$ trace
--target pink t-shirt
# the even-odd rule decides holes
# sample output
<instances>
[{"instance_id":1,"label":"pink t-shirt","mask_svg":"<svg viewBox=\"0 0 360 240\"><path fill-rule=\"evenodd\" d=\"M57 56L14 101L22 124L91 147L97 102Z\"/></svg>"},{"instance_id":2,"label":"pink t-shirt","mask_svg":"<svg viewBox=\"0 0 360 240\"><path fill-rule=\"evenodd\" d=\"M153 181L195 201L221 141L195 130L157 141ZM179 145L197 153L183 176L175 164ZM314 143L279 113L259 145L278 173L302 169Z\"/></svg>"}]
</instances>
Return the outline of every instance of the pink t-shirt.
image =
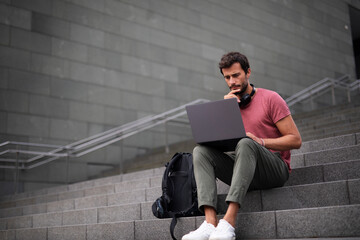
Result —
<instances>
[{"instance_id":1,"label":"pink t-shirt","mask_svg":"<svg viewBox=\"0 0 360 240\"><path fill-rule=\"evenodd\" d=\"M257 88L256 93L249 104L245 107L240 109L246 132L251 132L256 136L262 138L276 138L282 136L275 124L277 122L287 116L291 114L289 109L286 103L279 94L273 91L261 88ZM291 156L290 151L280 151L281 156L290 169L290 164ZM276 152L276 151L270 149L271 151Z\"/></svg>"}]
</instances>

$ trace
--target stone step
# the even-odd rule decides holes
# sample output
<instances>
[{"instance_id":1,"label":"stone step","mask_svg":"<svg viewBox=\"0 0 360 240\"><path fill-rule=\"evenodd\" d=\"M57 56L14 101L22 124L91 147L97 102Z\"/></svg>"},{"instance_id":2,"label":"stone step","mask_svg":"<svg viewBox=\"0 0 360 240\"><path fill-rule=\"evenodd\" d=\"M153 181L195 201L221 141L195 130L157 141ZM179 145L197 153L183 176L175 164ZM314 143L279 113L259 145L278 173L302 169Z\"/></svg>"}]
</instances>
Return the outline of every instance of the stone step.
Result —
<instances>
[{"instance_id":1,"label":"stone step","mask_svg":"<svg viewBox=\"0 0 360 240\"><path fill-rule=\"evenodd\" d=\"M343 112L339 114L323 115L317 116L315 115L310 118L311 117L305 118L300 120L300 119L295 120L297 127L300 128L312 126L320 126L328 124L334 122L343 122L347 121L348 122L352 122L359 121L360 115L360 108L356 109L351 109L353 110Z\"/></svg>"},{"instance_id":2,"label":"stone step","mask_svg":"<svg viewBox=\"0 0 360 240\"><path fill-rule=\"evenodd\" d=\"M120 177L116 176L117 177L112 177L106 180L87 182L74 185L70 185L65 188L51 188L41 194L38 192L34 193L30 193L12 197L2 201L0 204L0 208L30 205L37 203L42 203L52 201L62 200L106 193L113 193L117 192L117 186L124 185L120 183L108 183L120 181ZM292 155L292 168L297 168L317 164L335 162L339 161L340 158L346 160L356 159L360 151L360 145L350 145L352 141L355 142L359 134L354 135L348 135L343 137L333 138L338 140L339 145L329 143L330 140L326 139L318 144L318 149L325 145L328 146L346 146L340 148L328 150L328 149L322 151L303 153L299 151ZM130 174L126 174L122 176L122 182L130 179L136 179L136 177L142 178L151 185L153 181L158 182L164 170L164 167ZM154 181L146 175L147 171L149 176L153 176ZM316 144L308 144L308 146L316 146ZM312 160L316 157L316 161Z\"/></svg>"},{"instance_id":3,"label":"stone step","mask_svg":"<svg viewBox=\"0 0 360 240\"><path fill-rule=\"evenodd\" d=\"M124 181L129 181L134 179L145 178L163 175L164 167L151 169L130 173L124 174L92 180L66 185L50 188L40 190L31 192L27 192L15 195L1 197L0 201L3 202L16 200L30 198L34 198L39 196L50 195L54 195L67 192L74 192L80 190L111 184L115 184ZM329 149L342 147L354 145L359 142L357 139L360 139L360 133L356 134L350 134L342 136L335 137L317 140L315 141L304 142L301 148L297 150L292 150L292 154L304 153L321 150L325 150ZM82 193L76 193L80 195Z\"/></svg>"},{"instance_id":4,"label":"stone step","mask_svg":"<svg viewBox=\"0 0 360 240\"><path fill-rule=\"evenodd\" d=\"M312 184L276 188L268 190L254 191L248 193L240 212L254 212L293 209L346 205L355 204L360 204L360 199L358 195L360 192L360 179L340 181ZM119 197L115 199L106 206L66 211L61 211L14 217L9 217L0 219L0 230L5 230L34 227L35 228L60 226L65 225L89 224L133 220L140 220L155 219L151 211L151 206L156 197L156 195L148 199L133 199L133 201L125 201L126 205ZM218 197L218 210L219 214L225 213L227 206L225 202L226 195L221 193Z\"/></svg>"},{"instance_id":5,"label":"stone step","mask_svg":"<svg viewBox=\"0 0 360 240\"><path fill-rule=\"evenodd\" d=\"M360 143L360 131L359 133L355 133L344 135L314 140L307 141L303 142L301 147L302 148L298 149L291 150L292 155L297 154L313 152L343 147L352 146Z\"/></svg>"},{"instance_id":6,"label":"stone step","mask_svg":"<svg viewBox=\"0 0 360 240\"><path fill-rule=\"evenodd\" d=\"M320 165L315 165L304 167L297 168L293 169L285 186L290 186L306 184L325 182L332 181L352 179L360 179L360 159L355 159L357 160L352 160L339 162Z\"/></svg>"},{"instance_id":7,"label":"stone step","mask_svg":"<svg viewBox=\"0 0 360 240\"><path fill-rule=\"evenodd\" d=\"M347 206L340 206L313 208L290 210L281 210L264 212L242 213L238 213L238 222L236 228L237 239L269 239L299 238L330 237L356 237L360 236L360 223L358 220L360 216L360 205L351 205ZM135 239L145 239L149 240L156 239L171 239L168 228L170 224L170 219L163 220L147 220L135 221ZM204 217L196 217L192 218L183 218L179 220L176 227L175 236L179 238L183 235L196 228L203 222ZM150 235L148 229L153 229Z\"/></svg>"},{"instance_id":8,"label":"stone step","mask_svg":"<svg viewBox=\"0 0 360 240\"><path fill-rule=\"evenodd\" d=\"M358 237L331 237L327 238L316 238L316 240L359 240L360 238ZM281 240L314 240L314 238L284 238ZM252 238L254 239L250 239L253 240L264 240L264 239ZM265 239L267 240L276 240L274 239ZM249 239L241 239L244 240L251 240Z\"/></svg>"},{"instance_id":9,"label":"stone step","mask_svg":"<svg viewBox=\"0 0 360 240\"><path fill-rule=\"evenodd\" d=\"M137 180L129 181L95 187L91 187L79 190L63 192L26 198L10 201L0 203L0 210L5 208L14 207L23 207L36 205L43 204L49 204L60 201L71 202L69 201L75 202L79 204L85 204L80 201L84 198L92 197L99 200L101 198L108 198L107 201L112 201L112 197L107 197L107 195L112 196L117 196L124 195L124 193L129 193L129 191L133 191L132 196L137 193L140 193L138 195L142 196L141 193L146 193L146 189L149 188L161 185L162 176L160 174L159 176L147 178L142 178Z\"/></svg>"},{"instance_id":10,"label":"stone step","mask_svg":"<svg viewBox=\"0 0 360 240\"><path fill-rule=\"evenodd\" d=\"M164 169L163 167L159 167L161 168L156 168L144 170L136 172L117 175L81 182L49 188L47 188L35 191L20 193L15 195L11 195L5 196L0 197L0 202L15 200L45 195L51 195L70 191L74 191L79 190L101 186L111 184L115 184L121 182L153 177L158 176L163 173Z\"/></svg>"},{"instance_id":11,"label":"stone step","mask_svg":"<svg viewBox=\"0 0 360 240\"><path fill-rule=\"evenodd\" d=\"M2 203L2 207L13 207L9 210L14 216L14 211L18 216L18 212L27 213L42 213L49 210L53 211L57 209L61 209L68 210L69 206L75 206L92 207L95 201L99 203L109 202L114 202L116 198L121 198L121 193L127 190L121 190L121 185L128 186L132 189L136 189L145 186L160 186L161 182L161 176L164 168L156 169L160 176L152 178L145 178L145 183L140 180L132 181L109 185L100 186L95 188L88 187L82 190L69 192L65 192L65 194L60 197L55 194L47 196L43 196L15 201ZM301 167L294 170L288 182L293 185L298 184L303 184L305 183L295 179L303 179L312 180L306 183L317 182L321 180L320 175L325 181L330 180L337 180L353 178L357 178L358 169L359 163L355 160L344 163L328 164L329 166L316 165L312 168L306 167ZM150 195L149 191L143 190L138 190L130 196L141 200L146 199L147 196ZM338 140L347 140L337 142L349 142L353 141L354 134L347 137L335 138ZM139 177L139 173L132 174L127 174L122 177L125 179L132 179L131 175ZM308 153L304 154L295 154L295 156L302 156L308 160L312 153ZM158 190L153 192L156 194L153 196L158 196L162 193ZM328 139L324 139L322 143L327 145ZM302 177L301 174L306 174L306 178ZM24 207L23 209L19 209L20 205ZM113 196L101 196L104 195L109 195L113 194ZM324 156L321 152L320 157ZM89 196L87 199L83 196ZM354 148L358 146L350 146ZM344 152L344 148L340 150ZM154 172L154 169L149 172ZM345 175L342 177L338 175Z\"/></svg>"},{"instance_id":12,"label":"stone step","mask_svg":"<svg viewBox=\"0 0 360 240\"><path fill-rule=\"evenodd\" d=\"M314 238L337 239L351 239L360 237L360 205L350 205L346 206L338 206L300 209L270 211L247 213L239 213L236 229L237 239L299 239ZM36 228L26 228L0 231L0 239L8 240L13 239L41 239L46 240L69 239L99 240L108 239L115 239L138 240L142 239L151 240L171 239L169 231L169 226L172 219L152 219L150 220L118 221L109 223L86 224L67 226L48 227ZM196 228L204 221L204 217L188 217L179 219L175 231L175 236L179 238L183 235Z\"/></svg>"},{"instance_id":13,"label":"stone step","mask_svg":"<svg viewBox=\"0 0 360 240\"><path fill-rule=\"evenodd\" d=\"M341 134L342 135L346 134L348 132L352 133L355 132L359 132L360 126L360 122L344 122L340 123L339 121L339 123L317 128L310 127L305 129L299 129L300 135L301 133L302 138L306 139L310 136L314 137L315 135L318 140L320 137L329 136L333 136Z\"/></svg>"},{"instance_id":14,"label":"stone step","mask_svg":"<svg viewBox=\"0 0 360 240\"><path fill-rule=\"evenodd\" d=\"M141 200L155 198L161 195L161 187L162 176L147 178L131 181L127 181L111 185L106 185L98 187L66 193L65 197L54 197L51 195L46 198L39 197L36 202L33 198L26 200L11 201L11 205L4 203L3 207L0 211L0 217L11 216L15 216L65 210L79 209L92 207L105 206L115 201L116 198L121 199L127 196ZM360 160L350 160L341 162L310 166L306 167L294 168L286 185L288 186L323 182L330 181L353 179L360 178ZM227 185L223 184L219 180L218 189L218 193L226 193L228 189ZM49 198L54 201L46 202Z\"/></svg>"},{"instance_id":15,"label":"stone step","mask_svg":"<svg viewBox=\"0 0 360 240\"><path fill-rule=\"evenodd\" d=\"M330 163L334 163L344 161L355 160L359 158L360 154L360 144L356 145L337 148L311 152L306 153L292 154L291 159L291 168L295 168L318 165Z\"/></svg>"},{"instance_id":16,"label":"stone step","mask_svg":"<svg viewBox=\"0 0 360 240\"><path fill-rule=\"evenodd\" d=\"M329 108L322 110L299 114L293 116L295 122L301 134L304 141L321 138L341 135L360 131L359 130L360 122L360 108L358 105L357 107L347 108Z\"/></svg>"},{"instance_id":17,"label":"stone step","mask_svg":"<svg viewBox=\"0 0 360 240\"><path fill-rule=\"evenodd\" d=\"M339 181L302 185L270 189L271 190L265 190L249 192L241 212L265 211L295 209L321 207L330 206L334 206L354 204L360 204L359 198L357 195L360 191L360 179L353 179L355 180ZM225 202L226 195L219 195L218 209L223 214L226 210L227 206Z\"/></svg>"},{"instance_id":18,"label":"stone step","mask_svg":"<svg viewBox=\"0 0 360 240\"><path fill-rule=\"evenodd\" d=\"M325 133L320 135L315 136L318 138L327 138L334 137L345 134L349 134L355 132L355 129L345 129L347 130L338 131L329 133ZM309 134L309 135L304 136L304 140L311 140L315 138L313 135ZM359 132L360 130L360 128L356 129L356 132Z\"/></svg>"},{"instance_id":19,"label":"stone step","mask_svg":"<svg viewBox=\"0 0 360 240\"><path fill-rule=\"evenodd\" d=\"M58 200L71 198L74 197L82 197L88 195L95 195L105 191L114 191L126 182L126 184L133 181L144 181L144 184L153 184L153 181L157 182L157 178L163 174L165 167L153 169L115 176L89 181L57 187L45 189L37 191L2 197L2 199L0 202L0 207L14 201L19 202L23 202L24 205L27 202L44 202L47 200L58 199Z\"/></svg>"},{"instance_id":20,"label":"stone step","mask_svg":"<svg viewBox=\"0 0 360 240\"><path fill-rule=\"evenodd\" d=\"M360 179L351 179L349 180L337 181L322 183L309 184L290 186L265 190L249 191L245 198L243 205L240 210L240 212L252 212L276 210L292 209L329 206L356 204L360 204ZM218 202L217 207L219 213L225 213L227 208L225 201L228 187L223 193L218 193ZM151 206L153 202L143 203L143 209L147 210L142 212L142 216L155 219L151 211Z\"/></svg>"},{"instance_id":21,"label":"stone step","mask_svg":"<svg viewBox=\"0 0 360 240\"><path fill-rule=\"evenodd\" d=\"M288 238L333 237L337 239L359 237L359 224L357 220L360 216L360 194L359 161L357 156L359 152L359 133L350 135L304 143L302 149L293 151L293 159L296 163L288 183L285 187L262 191L253 191L247 195L244 205L239 214L239 222L237 228L238 239L257 238ZM74 195L70 197L69 189L63 188L69 198L59 201L47 196L52 201L45 203L28 205L0 210L8 211L0 221L0 229L7 229L0 232L0 239L78 239L170 239L169 229L170 219L158 220L151 214L151 205L155 198L161 195L161 177L165 168L158 168L156 176L150 175L140 180L145 175L149 173L154 174L155 170L141 172L115 178L111 177L100 182L90 181L74 185L70 191ZM203 217L180 219L176 231L179 237L200 225ZM219 184L219 207L220 213L224 213L226 207L224 203L226 188ZM13 213L19 211L26 215L19 217L8 217ZM245 230L240 228L251 223L255 225ZM292 224L306 229L302 232L292 226ZM135 191L127 192L119 192L129 188ZM24 197L19 199L21 206L25 201ZM288 224L285 231L280 223ZM32 193L41 199L47 197ZM309 223L304 228L301 224L305 222ZM88 197L81 197L79 191ZM266 226L267 231L263 231L261 227ZM54 189L46 192L57 193ZM46 212L35 212L38 209ZM328 217L322 219L323 214ZM262 225L257 226L260 220ZM133 181L129 179L138 179Z\"/></svg>"},{"instance_id":22,"label":"stone step","mask_svg":"<svg viewBox=\"0 0 360 240\"><path fill-rule=\"evenodd\" d=\"M161 187L157 186L152 188L146 189L136 189L128 192L124 192L111 194L105 194L94 196L57 201L47 203L24 206L11 208L1 209L0 212L0 217L3 218L8 217L32 215L37 214L50 213L64 211L81 210L91 208L98 208L123 204L138 203L150 201L154 201L158 197L161 195Z\"/></svg>"},{"instance_id":23,"label":"stone step","mask_svg":"<svg viewBox=\"0 0 360 240\"><path fill-rule=\"evenodd\" d=\"M116 194L105 195L95 196L84 198L67 200L49 203L15 208L2 209L0 214L2 218L21 216L19 219L22 217L31 216L37 216L49 214L58 214L62 212L79 212L96 209L100 211L106 211L103 209L118 208L122 208L129 205L131 207L135 206L134 204L140 208L140 204L148 202L152 202L161 195L161 187L155 187L155 188L135 190L131 192L127 192ZM124 208L127 209L128 207Z\"/></svg>"},{"instance_id":24,"label":"stone step","mask_svg":"<svg viewBox=\"0 0 360 240\"><path fill-rule=\"evenodd\" d=\"M306 123L310 122L310 123L315 121L320 118L328 118L335 117L339 115L344 115L346 116L351 114L354 113L360 112L360 106L350 106L346 105L344 106L332 106L327 108L306 112L295 114L293 115L294 121L298 124Z\"/></svg>"},{"instance_id":25,"label":"stone step","mask_svg":"<svg viewBox=\"0 0 360 240\"><path fill-rule=\"evenodd\" d=\"M360 121L354 122L347 122L343 121L343 122L334 123L321 126L314 126L303 128L298 128L302 138L305 141L309 141L309 137L312 137L312 139L316 139L325 138L322 136L337 136L344 135L350 133L359 132Z\"/></svg>"},{"instance_id":26,"label":"stone step","mask_svg":"<svg viewBox=\"0 0 360 240\"><path fill-rule=\"evenodd\" d=\"M302 130L310 129L325 128L329 126L332 126L337 124L340 125L348 123L356 122L359 123L360 121L360 111L358 112L354 112L344 115L339 115L331 117L320 117L315 120L315 121L304 122L300 124L296 124L297 127Z\"/></svg>"},{"instance_id":27,"label":"stone step","mask_svg":"<svg viewBox=\"0 0 360 240\"><path fill-rule=\"evenodd\" d=\"M318 165L311 166L298 168L293 169L290 175L288 180L285 184L285 186L292 186L301 185L334 181L353 179L360 179L360 159L348 161ZM218 194L223 194L228 192L229 186L219 180L217 183Z\"/></svg>"},{"instance_id":28,"label":"stone step","mask_svg":"<svg viewBox=\"0 0 360 240\"><path fill-rule=\"evenodd\" d=\"M124 194L105 194L57 201L24 206L0 209L0 218L9 217L20 216L61 211L80 210L90 208L109 206L109 203L115 203L115 199L119 199L118 203L126 203L126 201L133 201L126 196L131 196L135 199L149 201L153 201L161 195L161 183L162 177L157 177L157 182L148 189L142 189L143 184L140 180L136 181L131 181L122 183L126 186L123 190ZM324 165L307 167L294 169L290 175L289 179L285 186L292 186L333 181L353 179L360 179L360 160L354 160L352 161L333 163ZM218 193L223 194L227 193L229 186L218 180ZM127 192L132 190L138 190L133 193Z\"/></svg>"},{"instance_id":29,"label":"stone step","mask_svg":"<svg viewBox=\"0 0 360 240\"><path fill-rule=\"evenodd\" d=\"M246 214L240 215L239 223L236 231L238 238L264 238L265 236L268 238L282 238L327 237L356 237L360 235L360 223L358 220L360 216L360 205L349 206L326 207L292 210L285 210L281 211L267 212L269 214L258 214L258 216L250 214ZM273 221L273 227L269 226L261 229L261 226L265 226Z\"/></svg>"}]
</instances>

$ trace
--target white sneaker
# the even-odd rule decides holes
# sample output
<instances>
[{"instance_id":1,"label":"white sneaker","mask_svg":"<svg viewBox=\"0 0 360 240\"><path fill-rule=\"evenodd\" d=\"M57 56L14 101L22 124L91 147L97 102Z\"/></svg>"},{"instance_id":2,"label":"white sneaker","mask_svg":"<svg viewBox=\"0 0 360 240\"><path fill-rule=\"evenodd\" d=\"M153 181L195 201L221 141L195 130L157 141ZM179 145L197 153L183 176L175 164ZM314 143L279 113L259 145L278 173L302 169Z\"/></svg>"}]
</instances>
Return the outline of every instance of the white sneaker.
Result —
<instances>
[{"instance_id":1,"label":"white sneaker","mask_svg":"<svg viewBox=\"0 0 360 240\"><path fill-rule=\"evenodd\" d=\"M213 233L215 230L215 226L211 224L206 222L206 219L200 226L198 229L187 234L182 237L182 240L208 240L211 233Z\"/></svg>"},{"instance_id":2,"label":"white sneaker","mask_svg":"<svg viewBox=\"0 0 360 240\"><path fill-rule=\"evenodd\" d=\"M235 228L230 225L226 220L222 219L221 219L218 224L214 232L210 235L209 240L235 240Z\"/></svg>"}]
</instances>

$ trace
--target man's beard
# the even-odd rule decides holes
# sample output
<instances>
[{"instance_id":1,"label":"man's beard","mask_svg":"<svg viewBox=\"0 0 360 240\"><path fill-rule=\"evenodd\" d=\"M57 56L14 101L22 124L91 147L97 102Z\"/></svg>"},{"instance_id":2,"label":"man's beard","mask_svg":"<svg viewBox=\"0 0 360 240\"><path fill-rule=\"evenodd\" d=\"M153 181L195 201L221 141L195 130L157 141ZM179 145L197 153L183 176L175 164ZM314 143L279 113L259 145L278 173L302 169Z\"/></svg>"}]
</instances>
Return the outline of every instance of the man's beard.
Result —
<instances>
[{"instance_id":1,"label":"man's beard","mask_svg":"<svg viewBox=\"0 0 360 240\"><path fill-rule=\"evenodd\" d=\"M240 91L235 93L235 95L239 95L242 96L245 92L246 91L248 86L248 82L247 81L241 85L234 85L230 87L230 90L240 89Z\"/></svg>"}]
</instances>

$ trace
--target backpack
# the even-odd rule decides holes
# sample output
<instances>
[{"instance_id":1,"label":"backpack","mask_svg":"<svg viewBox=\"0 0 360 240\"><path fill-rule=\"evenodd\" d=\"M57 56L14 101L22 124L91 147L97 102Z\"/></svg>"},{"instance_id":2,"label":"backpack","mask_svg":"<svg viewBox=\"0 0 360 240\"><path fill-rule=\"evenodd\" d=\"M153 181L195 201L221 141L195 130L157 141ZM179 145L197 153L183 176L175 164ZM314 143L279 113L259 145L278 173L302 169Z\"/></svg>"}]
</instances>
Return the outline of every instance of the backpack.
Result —
<instances>
[{"instance_id":1,"label":"backpack","mask_svg":"<svg viewBox=\"0 0 360 240\"><path fill-rule=\"evenodd\" d=\"M162 196L155 201L152 206L152 213L158 218L173 218L170 227L170 232L173 239L176 240L174 234L174 230L177 223L177 217L196 216L204 215L198 210L197 189L193 170L192 153L176 153L172 158L165 166L166 167L162 181Z\"/></svg>"}]
</instances>

